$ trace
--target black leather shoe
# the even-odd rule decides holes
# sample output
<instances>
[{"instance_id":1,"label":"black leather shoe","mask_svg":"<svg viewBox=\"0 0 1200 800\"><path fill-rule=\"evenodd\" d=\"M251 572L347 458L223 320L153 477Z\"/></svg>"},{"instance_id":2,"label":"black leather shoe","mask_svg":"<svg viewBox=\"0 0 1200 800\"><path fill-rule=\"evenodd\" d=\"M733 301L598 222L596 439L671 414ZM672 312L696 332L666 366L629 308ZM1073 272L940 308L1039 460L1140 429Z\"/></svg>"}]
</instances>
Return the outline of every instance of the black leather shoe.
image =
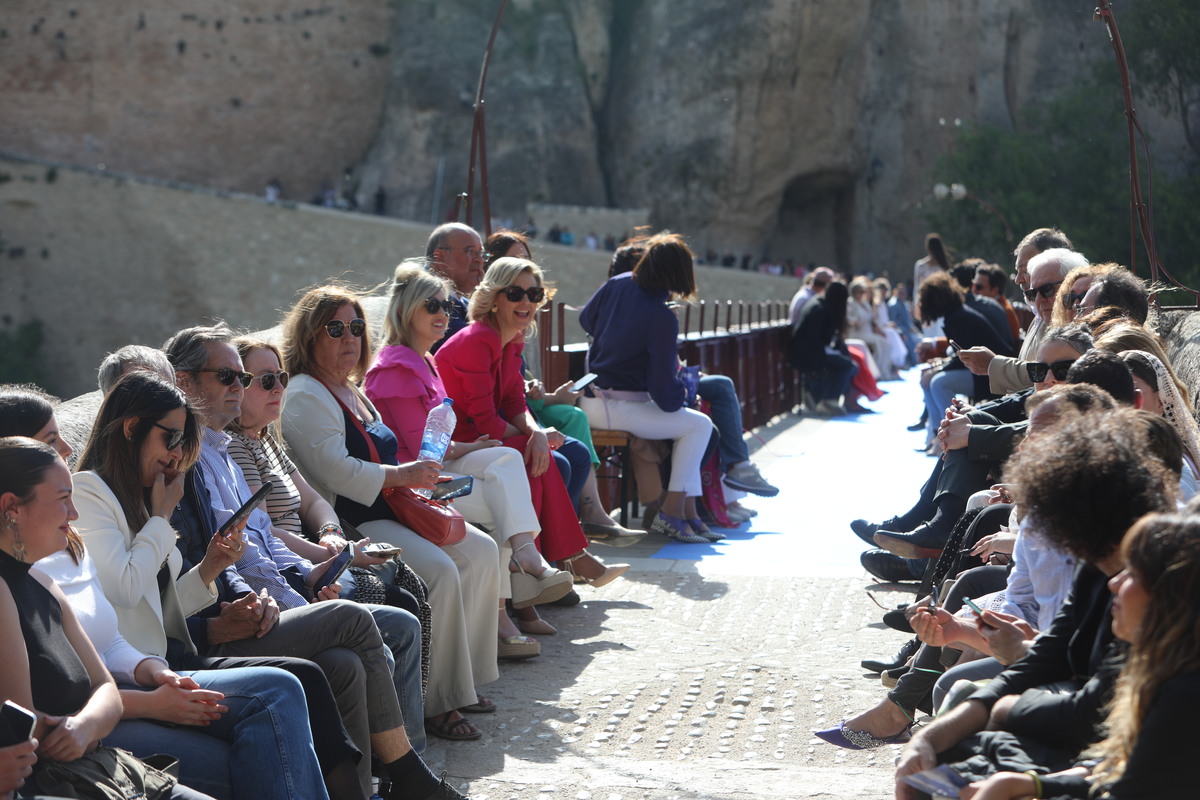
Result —
<instances>
[{"instance_id":1,"label":"black leather shoe","mask_svg":"<svg viewBox=\"0 0 1200 800\"><path fill-rule=\"evenodd\" d=\"M913 638L906 642L890 660L874 659L862 660L861 665L864 670L879 673L902 666L906 665L916 652L920 645L919 639Z\"/></svg>"},{"instance_id":2,"label":"black leather shoe","mask_svg":"<svg viewBox=\"0 0 1200 800\"><path fill-rule=\"evenodd\" d=\"M860 556L860 562L864 569L873 576L884 582L892 582L913 581L918 580L912 576L905 559L881 549L877 548L865 551Z\"/></svg>"},{"instance_id":3,"label":"black leather shoe","mask_svg":"<svg viewBox=\"0 0 1200 800\"><path fill-rule=\"evenodd\" d=\"M926 422L923 420L921 420L916 423L906 426L906 430L913 432L920 431L926 427Z\"/></svg>"},{"instance_id":4,"label":"black leather shoe","mask_svg":"<svg viewBox=\"0 0 1200 800\"><path fill-rule=\"evenodd\" d=\"M875 545L903 558L913 559L934 558L939 557L950 533L936 530L926 525L922 525L909 533L902 533L883 530L877 531L872 538Z\"/></svg>"},{"instance_id":5,"label":"black leather shoe","mask_svg":"<svg viewBox=\"0 0 1200 800\"><path fill-rule=\"evenodd\" d=\"M905 633L914 634L915 632L910 623L905 611L907 604L889 611L884 614L883 619L884 624L890 628Z\"/></svg>"},{"instance_id":6,"label":"black leather shoe","mask_svg":"<svg viewBox=\"0 0 1200 800\"><path fill-rule=\"evenodd\" d=\"M853 520L850 524L852 531L861 539L869 545L874 546L873 535L880 530L895 530L899 524L899 517L893 517L881 523L872 523L864 519L859 519Z\"/></svg>"}]
</instances>

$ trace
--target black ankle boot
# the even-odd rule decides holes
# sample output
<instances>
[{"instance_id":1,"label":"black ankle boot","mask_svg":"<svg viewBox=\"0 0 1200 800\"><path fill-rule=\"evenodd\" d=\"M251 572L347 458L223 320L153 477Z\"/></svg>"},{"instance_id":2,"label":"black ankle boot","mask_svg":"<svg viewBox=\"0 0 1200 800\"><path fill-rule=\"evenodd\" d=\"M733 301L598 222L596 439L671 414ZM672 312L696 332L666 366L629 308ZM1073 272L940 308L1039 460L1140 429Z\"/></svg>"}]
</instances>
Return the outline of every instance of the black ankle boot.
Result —
<instances>
[{"instance_id":1,"label":"black ankle boot","mask_svg":"<svg viewBox=\"0 0 1200 800\"><path fill-rule=\"evenodd\" d=\"M890 660L878 659L868 659L861 662L862 668L868 671L879 673L905 665L915 654L920 645L919 640L914 637L905 643L895 655Z\"/></svg>"}]
</instances>

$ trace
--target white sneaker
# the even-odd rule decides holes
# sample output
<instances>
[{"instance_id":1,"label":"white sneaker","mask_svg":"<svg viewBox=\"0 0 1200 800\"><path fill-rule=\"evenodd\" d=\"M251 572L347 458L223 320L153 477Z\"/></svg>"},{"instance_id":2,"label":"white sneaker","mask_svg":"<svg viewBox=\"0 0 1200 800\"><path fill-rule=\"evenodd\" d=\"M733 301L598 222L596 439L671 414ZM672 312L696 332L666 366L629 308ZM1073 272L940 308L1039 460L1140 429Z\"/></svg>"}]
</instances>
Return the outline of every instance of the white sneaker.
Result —
<instances>
[{"instance_id":1,"label":"white sneaker","mask_svg":"<svg viewBox=\"0 0 1200 800\"><path fill-rule=\"evenodd\" d=\"M736 465L727 472L724 479L725 483L738 490L766 497L774 497L779 493L779 489L766 482L755 465L747 461Z\"/></svg>"}]
</instances>

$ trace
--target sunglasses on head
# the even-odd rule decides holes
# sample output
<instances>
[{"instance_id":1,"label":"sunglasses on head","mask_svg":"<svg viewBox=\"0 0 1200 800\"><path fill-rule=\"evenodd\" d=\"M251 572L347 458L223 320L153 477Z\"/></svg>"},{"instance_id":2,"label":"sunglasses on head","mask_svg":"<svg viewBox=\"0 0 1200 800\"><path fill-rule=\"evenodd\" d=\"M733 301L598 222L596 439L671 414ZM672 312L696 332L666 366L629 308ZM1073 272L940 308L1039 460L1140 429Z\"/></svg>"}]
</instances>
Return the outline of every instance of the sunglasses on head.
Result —
<instances>
[{"instance_id":1,"label":"sunglasses on head","mask_svg":"<svg viewBox=\"0 0 1200 800\"><path fill-rule=\"evenodd\" d=\"M1031 303L1039 295L1043 298L1049 298L1057 291L1062 281L1057 282L1047 283L1035 288L1023 290L1024 298Z\"/></svg>"},{"instance_id":2,"label":"sunglasses on head","mask_svg":"<svg viewBox=\"0 0 1200 800\"><path fill-rule=\"evenodd\" d=\"M545 296L545 288L538 286L531 287L527 289L515 285L505 288L502 292L507 299L511 302L520 302L522 298L527 296L530 302L537 303L542 301Z\"/></svg>"},{"instance_id":3,"label":"sunglasses on head","mask_svg":"<svg viewBox=\"0 0 1200 800\"><path fill-rule=\"evenodd\" d=\"M196 371L206 373L214 373L218 382L224 386L230 386L237 380L243 388L248 388L252 381L254 376L250 373L246 372L240 372L227 367L213 369L207 368Z\"/></svg>"},{"instance_id":4,"label":"sunglasses on head","mask_svg":"<svg viewBox=\"0 0 1200 800\"><path fill-rule=\"evenodd\" d=\"M1068 359L1054 362L1050 364L1039 362L1029 362L1025 364L1029 377L1033 382L1038 383L1045 381L1048 373L1052 373L1057 381L1066 381L1069 370L1075 359Z\"/></svg>"},{"instance_id":5,"label":"sunglasses on head","mask_svg":"<svg viewBox=\"0 0 1200 800\"><path fill-rule=\"evenodd\" d=\"M435 314L442 312L448 315L452 315L455 309L455 305L450 300L441 300L431 297L424 301L424 307L427 312L431 314Z\"/></svg>"},{"instance_id":6,"label":"sunglasses on head","mask_svg":"<svg viewBox=\"0 0 1200 800\"><path fill-rule=\"evenodd\" d=\"M289 374L285 371L271 373L266 373L254 376L260 384L263 390L268 392L273 390L277 382L281 388L286 388L289 380Z\"/></svg>"},{"instance_id":7,"label":"sunglasses on head","mask_svg":"<svg viewBox=\"0 0 1200 800\"><path fill-rule=\"evenodd\" d=\"M155 421L154 426L162 430L165 434L164 438L167 450L173 450L180 446L185 436L185 431L181 429L170 428Z\"/></svg>"},{"instance_id":8,"label":"sunglasses on head","mask_svg":"<svg viewBox=\"0 0 1200 800\"><path fill-rule=\"evenodd\" d=\"M347 323L341 320L334 319L326 324L325 329L330 338L337 339L341 338L346 331ZM360 318L352 319L348 324L350 333L353 337L358 338L362 337L366 330L366 321Z\"/></svg>"}]
</instances>

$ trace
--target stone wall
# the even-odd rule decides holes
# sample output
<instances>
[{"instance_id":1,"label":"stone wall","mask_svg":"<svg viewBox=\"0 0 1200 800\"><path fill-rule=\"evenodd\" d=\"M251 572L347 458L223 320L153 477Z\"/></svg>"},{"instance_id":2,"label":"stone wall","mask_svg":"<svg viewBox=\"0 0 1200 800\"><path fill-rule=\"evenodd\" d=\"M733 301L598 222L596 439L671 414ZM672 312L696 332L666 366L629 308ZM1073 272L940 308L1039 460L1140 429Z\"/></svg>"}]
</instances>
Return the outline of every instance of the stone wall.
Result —
<instances>
[{"instance_id":1,"label":"stone wall","mask_svg":"<svg viewBox=\"0 0 1200 800\"><path fill-rule=\"evenodd\" d=\"M0 324L7 328L35 318L43 321L47 336L41 359L48 389L66 398L94 388L95 369L104 354L130 342L158 346L176 329L220 318L241 329L262 329L274 325L302 289L335 277L361 287L379 286L403 258L423 256L429 226L302 205L271 205L258 197L205 190L0 156ZM566 303L582 305L607 274L608 254L540 243L533 250ZM796 289L794 280L699 267L703 298L786 299ZM578 327L570 326L568 341L580 341Z\"/></svg>"},{"instance_id":2,"label":"stone wall","mask_svg":"<svg viewBox=\"0 0 1200 800\"><path fill-rule=\"evenodd\" d=\"M923 229L919 204L929 191L934 163L952 144L956 122L1017 126L1032 102L1055 95L1112 57L1105 30L1091 21L1093 0L742 0L513 0L499 30L487 85L487 144L493 214L520 220L529 202L649 209L652 224L687 233L697 248L878 271L910 264L921 252ZM478 69L498 4L466 0L331 0L312 7L278 0L215 0L202 8L112 0L76 4L7 0L0 29L0 150L252 193L277 176L288 199L305 200L353 166L346 189L364 200L384 188L390 215L408 219L441 219L456 193L464 190ZM1158 153L1178 146L1178 121L1158 125L1149 99L1139 107ZM1137 3L1119 9L1123 21L1137 12ZM1116 105L1111 124L1124 124Z\"/></svg>"}]
</instances>

